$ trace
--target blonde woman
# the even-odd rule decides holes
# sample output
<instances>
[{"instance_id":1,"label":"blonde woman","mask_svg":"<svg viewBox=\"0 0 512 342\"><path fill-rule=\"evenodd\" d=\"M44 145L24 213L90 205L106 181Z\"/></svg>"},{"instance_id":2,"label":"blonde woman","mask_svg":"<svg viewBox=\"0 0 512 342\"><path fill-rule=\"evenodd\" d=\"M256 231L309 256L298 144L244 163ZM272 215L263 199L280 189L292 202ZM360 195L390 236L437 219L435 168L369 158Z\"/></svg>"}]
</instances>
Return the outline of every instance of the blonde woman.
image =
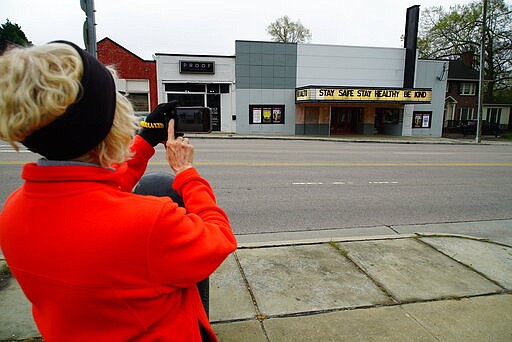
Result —
<instances>
[{"instance_id":1,"label":"blonde woman","mask_svg":"<svg viewBox=\"0 0 512 342\"><path fill-rule=\"evenodd\" d=\"M23 167L22 176L24 184L7 199L0 214L0 245L10 269L32 304L34 319L45 341L216 341L195 283L208 277L237 246L225 212L216 204L212 189L193 167L194 148L186 138L174 137L174 123L166 124L165 114L174 104L161 104L148 116L147 121L155 124L142 129L137 135L130 103L116 91L113 76L98 60L72 43L61 41L40 46L11 50L0 58L0 138L16 146L20 143L44 157ZM156 145L165 142L168 163L176 178L163 177L164 185L171 191L171 186L183 200L185 208L179 206L171 198L136 194L131 191L143 174Z\"/></svg>"}]
</instances>

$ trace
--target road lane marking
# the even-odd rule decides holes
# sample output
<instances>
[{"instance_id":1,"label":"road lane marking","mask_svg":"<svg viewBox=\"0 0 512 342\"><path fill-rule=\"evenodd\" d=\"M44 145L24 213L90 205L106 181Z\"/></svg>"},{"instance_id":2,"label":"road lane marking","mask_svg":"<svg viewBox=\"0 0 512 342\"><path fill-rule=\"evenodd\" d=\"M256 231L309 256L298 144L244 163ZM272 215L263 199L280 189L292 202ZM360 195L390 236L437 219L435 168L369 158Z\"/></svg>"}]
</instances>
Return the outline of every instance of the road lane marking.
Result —
<instances>
[{"instance_id":1,"label":"road lane marking","mask_svg":"<svg viewBox=\"0 0 512 342\"><path fill-rule=\"evenodd\" d=\"M321 162L242 162L194 162L194 165L201 166L225 166L258 167L512 167L512 163L367 163L333 162L329 163ZM23 165L32 161L0 161L0 165ZM150 161L147 165L168 165L168 163L163 161Z\"/></svg>"},{"instance_id":2,"label":"road lane marking","mask_svg":"<svg viewBox=\"0 0 512 342\"><path fill-rule=\"evenodd\" d=\"M398 182L394 181L370 181L367 183L372 184L398 184Z\"/></svg>"},{"instance_id":3,"label":"road lane marking","mask_svg":"<svg viewBox=\"0 0 512 342\"><path fill-rule=\"evenodd\" d=\"M512 167L512 163L362 163L340 162L333 162L329 163L325 162L194 162L194 165L203 166L240 166L271 167L397 167L458 167L480 167L484 166L507 167ZM148 163L151 165L167 165L167 162L161 162L156 161Z\"/></svg>"},{"instance_id":4,"label":"road lane marking","mask_svg":"<svg viewBox=\"0 0 512 342\"><path fill-rule=\"evenodd\" d=\"M355 183L351 182L340 182L336 181L334 182L326 182L328 183L320 182L293 182L290 184L295 185L352 185ZM395 181L369 181L368 184L399 184L399 182Z\"/></svg>"}]
</instances>

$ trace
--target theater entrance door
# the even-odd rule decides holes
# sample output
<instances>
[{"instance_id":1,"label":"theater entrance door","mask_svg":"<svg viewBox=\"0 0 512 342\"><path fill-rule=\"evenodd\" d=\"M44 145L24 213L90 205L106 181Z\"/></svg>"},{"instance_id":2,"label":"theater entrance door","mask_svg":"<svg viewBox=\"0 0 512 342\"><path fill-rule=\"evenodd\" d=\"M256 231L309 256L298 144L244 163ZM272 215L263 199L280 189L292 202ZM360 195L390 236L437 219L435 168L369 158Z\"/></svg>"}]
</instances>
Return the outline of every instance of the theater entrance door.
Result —
<instances>
[{"instance_id":1,"label":"theater entrance door","mask_svg":"<svg viewBox=\"0 0 512 342\"><path fill-rule=\"evenodd\" d=\"M362 108L331 107L330 122L330 135L343 134L353 134L358 132L358 127L362 119Z\"/></svg>"}]
</instances>

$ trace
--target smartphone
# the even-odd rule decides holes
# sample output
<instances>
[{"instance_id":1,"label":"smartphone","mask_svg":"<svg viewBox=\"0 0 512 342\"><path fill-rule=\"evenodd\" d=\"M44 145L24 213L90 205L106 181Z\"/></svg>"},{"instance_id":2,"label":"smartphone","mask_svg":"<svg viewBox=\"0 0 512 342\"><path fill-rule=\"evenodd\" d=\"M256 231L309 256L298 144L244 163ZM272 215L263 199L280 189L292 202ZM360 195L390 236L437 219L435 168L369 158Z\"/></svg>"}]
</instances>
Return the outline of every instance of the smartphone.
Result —
<instances>
[{"instance_id":1,"label":"smartphone","mask_svg":"<svg viewBox=\"0 0 512 342\"><path fill-rule=\"evenodd\" d=\"M207 107L176 107L175 127L175 131L181 133L210 133L212 129L211 109Z\"/></svg>"}]
</instances>

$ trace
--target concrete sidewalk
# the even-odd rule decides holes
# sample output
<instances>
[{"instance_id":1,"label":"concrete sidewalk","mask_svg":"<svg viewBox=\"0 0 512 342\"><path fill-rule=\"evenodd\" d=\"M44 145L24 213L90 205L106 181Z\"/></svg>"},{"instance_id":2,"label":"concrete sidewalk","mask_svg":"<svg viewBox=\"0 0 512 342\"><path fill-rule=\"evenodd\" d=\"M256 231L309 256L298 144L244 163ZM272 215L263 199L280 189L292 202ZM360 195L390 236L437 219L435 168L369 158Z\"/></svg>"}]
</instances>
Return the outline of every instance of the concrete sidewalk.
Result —
<instances>
[{"instance_id":1,"label":"concrete sidewalk","mask_svg":"<svg viewBox=\"0 0 512 342\"><path fill-rule=\"evenodd\" d=\"M512 246L479 238L450 235L406 234L351 237L322 237L289 241L241 242L238 250L227 259L210 279L210 318L220 341L360 341L379 340L404 341L512 341ZM39 336L30 316L30 308L15 280L11 278L0 291L0 341L18 340Z\"/></svg>"},{"instance_id":2,"label":"concrete sidewalk","mask_svg":"<svg viewBox=\"0 0 512 342\"><path fill-rule=\"evenodd\" d=\"M357 143L384 143L407 144L435 144L458 145L467 145L475 144L475 136L464 136L461 134L451 134L447 136L440 137L420 136L404 136L382 135L362 135L358 134L350 135L335 135L331 136L321 135L288 135L266 134L245 134L218 132L212 132L208 134L192 133L187 133L187 137L194 139L234 139L281 140L322 141L354 142ZM500 137L488 136L486 135L481 137L480 145L512 145L512 140Z\"/></svg>"}]
</instances>

